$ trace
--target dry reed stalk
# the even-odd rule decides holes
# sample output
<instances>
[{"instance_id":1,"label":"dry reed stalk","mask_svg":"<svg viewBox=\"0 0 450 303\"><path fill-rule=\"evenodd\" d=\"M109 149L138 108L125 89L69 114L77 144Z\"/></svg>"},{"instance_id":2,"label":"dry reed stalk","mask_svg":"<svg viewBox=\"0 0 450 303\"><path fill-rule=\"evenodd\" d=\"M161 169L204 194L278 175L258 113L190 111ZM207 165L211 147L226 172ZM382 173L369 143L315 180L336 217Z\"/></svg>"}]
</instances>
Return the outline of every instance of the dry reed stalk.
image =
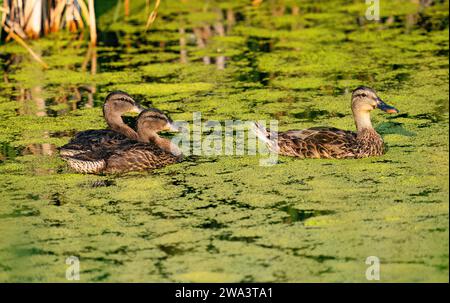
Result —
<instances>
[{"instance_id":1,"label":"dry reed stalk","mask_svg":"<svg viewBox=\"0 0 450 303\"><path fill-rule=\"evenodd\" d=\"M50 11L47 7L45 5L42 14L43 14L42 19L43 32L45 35L49 33L50 24L49 20L50 21L49 15Z\"/></svg>"},{"instance_id":2,"label":"dry reed stalk","mask_svg":"<svg viewBox=\"0 0 450 303\"><path fill-rule=\"evenodd\" d=\"M20 18L20 24L29 38L38 38L41 32L41 23L43 6L43 2L39 0L29 0L25 2L25 10L23 13L19 14ZM20 2L18 7L22 7Z\"/></svg>"},{"instance_id":3,"label":"dry reed stalk","mask_svg":"<svg viewBox=\"0 0 450 303\"><path fill-rule=\"evenodd\" d=\"M2 14L1 23L2 27L5 26L6 19L6 15L9 13L9 9L6 4L6 2L5 0L3 4L4 6L5 7L0 7L0 11Z\"/></svg>"},{"instance_id":4,"label":"dry reed stalk","mask_svg":"<svg viewBox=\"0 0 450 303\"><path fill-rule=\"evenodd\" d=\"M252 0L252 4L255 8L256 7L260 6L263 1L264 0Z\"/></svg>"},{"instance_id":5,"label":"dry reed stalk","mask_svg":"<svg viewBox=\"0 0 450 303\"><path fill-rule=\"evenodd\" d=\"M146 27L145 26L145 31L147 31L153 23L155 20L157 16L158 10L160 4L160 0L156 0L155 6L153 10L150 14L147 20Z\"/></svg>"},{"instance_id":6,"label":"dry reed stalk","mask_svg":"<svg viewBox=\"0 0 450 303\"><path fill-rule=\"evenodd\" d=\"M82 0L81 0L77 2L80 6L81 10L81 12L86 22L87 26L91 26L90 25L89 11L84 1Z\"/></svg>"},{"instance_id":7,"label":"dry reed stalk","mask_svg":"<svg viewBox=\"0 0 450 303\"><path fill-rule=\"evenodd\" d=\"M77 25L78 29L79 29L83 30L84 26L83 19L80 14L79 10L75 9L74 10L74 17L77 23Z\"/></svg>"},{"instance_id":8,"label":"dry reed stalk","mask_svg":"<svg viewBox=\"0 0 450 303\"><path fill-rule=\"evenodd\" d=\"M91 16L85 0L10 0L4 1L0 12L2 12L2 27L7 26L17 35L24 39L31 37L36 38L42 34L59 31L62 27L66 27L73 32L84 28L86 24L90 27ZM6 42L12 37L7 36Z\"/></svg>"},{"instance_id":9,"label":"dry reed stalk","mask_svg":"<svg viewBox=\"0 0 450 303\"><path fill-rule=\"evenodd\" d=\"M7 26L7 22L9 23L9 27L14 31L16 31L16 34L22 37L22 38L26 38L26 35L23 30L21 26L21 18L23 13L22 11L22 7L18 6L16 10L16 4L13 0L10 4L11 7L8 7L9 12L10 12L8 21L6 18L6 14L4 15L2 19L3 19L2 26L5 27ZM11 35L7 35L5 39L6 43L7 42L11 39ZM14 20L14 15L15 16L19 15L18 20ZM5 8L7 4L5 0L4 2Z\"/></svg>"},{"instance_id":10,"label":"dry reed stalk","mask_svg":"<svg viewBox=\"0 0 450 303\"><path fill-rule=\"evenodd\" d=\"M77 29L77 24L75 20L75 16L74 11L75 11L74 2L73 0L68 0L65 6L66 7L65 12L66 25L68 28L70 32L75 32Z\"/></svg>"},{"instance_id":11,"label":"dry reed stalk","mask_svg":"<svg viewBox=\"0 0 450 303\"><path fill-rule=\"evenodd\" d=\"M129 15L130 8L130 4L129 0L125 0L124 3L124 13L125 17L128 17Z\"/></svg>"},{"instance_id":12,"label":"dry reed stalk","mask_svg":"<svg viewBox=\"0 0 450 303\"><path fill-rule=\"evenodd\" d=\"M51 21L51 32L57 32L60 28L60 26L62 18L63 13L66 5L65 0L58 0L57 4L54 10L53 11L53 18Z\"/></svg>"},{"instance_id":13,"label":"dry reed stalk","mask_svg":"<svg viewBox=\"0 0 450 303\"><path fill-rule=\"evenodd\" d=\"M24 27L24 14L23 9L24 5L22 0L17 0L18 4L17 6L19 11L18 18L19 16L19 25L22 27ZM25 10L27 9L25 6ZM14 13L14 10L13 11Z\"/></svg>"},{"instance_id":14,"label":"dry reed stalk","mask_svg":"<svg viewBox=\"0 0 450 303\"><path fill-rule=\"evenodd\" d=\"M94 46L96 45L97 41L96 21L95 11L94 4L94 0L88 0L89 14L90 34L91 45Z\"/></svg>"},{"instance_id":15,"label":"dry reed stalk","mask_svg":"<svg viewBox=\"0 0 450 303\"><path fill-rule=\"evenodd\" d=\"M9 36L21 45L30 53L32 57L46 69L49 67L38 54L35 53L20 36L17 35L11 30L7 27L4 27L5 31L8 32Z\"/></svg>"},{"instance_id":16,"label":"dry reed stalk","mask_svg":"<svg viewBox=\"0 0 450 303\"><path fill-rule=\"evenodd\" d=\"M80 12L77 8L74 0L68 0L65 6L66 8L65 14L66 18L66 25L68 28L70 32L74 33L78 31L79 29L83 29L84 25ZM77 3L83 2L81 1L77 1Z\"/></svg>"}]
</instances>

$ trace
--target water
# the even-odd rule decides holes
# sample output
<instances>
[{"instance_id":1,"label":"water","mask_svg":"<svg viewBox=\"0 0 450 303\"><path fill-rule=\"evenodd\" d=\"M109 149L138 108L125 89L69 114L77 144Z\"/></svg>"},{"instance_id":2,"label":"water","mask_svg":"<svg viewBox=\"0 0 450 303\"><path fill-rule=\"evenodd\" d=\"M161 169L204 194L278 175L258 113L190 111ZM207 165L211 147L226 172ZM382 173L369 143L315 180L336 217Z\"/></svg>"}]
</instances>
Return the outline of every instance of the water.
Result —
<instances>
[{"instance_id":1,"label":"water","mask_svg":"<svg viewBox=\"0 0 450 303\"><path fill-rule=\"evenodd\" d=\"M99 12L100 46L90 50L85 40L62 33L31 43L51 68L43 72L21 47L11 43L0 46L0 61L3 72L0 100L0 281L65 281L66 258L73 255L81 258L81 281L154 281L289 282L342 281L365 282L366 257L377 256L381 259L381 281L448 281L448 59L448 1L437 1L433 7L423 8L413 1L391 1L383 4L380 24L364 20L365 1L264 1L260 7L253 7L241 1L163 1L156 21L147 34L143 31L145 20L145 1L132 1L132 12L127 21L117 14L114 2L102 2ZM388 144L388 153L384 157L359 160L300 160L282 157L274 167L261 167L257 156L190 157L185 162L148 173L133 173L121 176L74 175L57 155L56 148L66 143L76 131L106 127L101 115L101 105L108 92L115 89L126 90L145 105L159 107L176 120L192 121L192 112L201 111L205 120L229 120L278 119L282 130L326 125L346 129L355 129L349 107L351 90L361 84L374 87L381 96L402 111L399 115L387 116L379 112L372 114L374 125Z\"/></svg>"}]
</instances>

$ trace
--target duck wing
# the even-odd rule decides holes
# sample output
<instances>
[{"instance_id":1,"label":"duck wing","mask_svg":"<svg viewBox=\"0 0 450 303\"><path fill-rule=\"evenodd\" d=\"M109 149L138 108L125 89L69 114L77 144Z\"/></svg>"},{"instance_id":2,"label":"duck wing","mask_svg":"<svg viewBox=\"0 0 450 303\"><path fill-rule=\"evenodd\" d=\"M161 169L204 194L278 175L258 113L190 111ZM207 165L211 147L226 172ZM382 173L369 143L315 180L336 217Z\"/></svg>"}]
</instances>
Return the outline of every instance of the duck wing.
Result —
<instances>
[{"instance_id":1,"label":"duck wing","mask_svg":"<svg viewBox=\"0 0 450 303\"><path fill-rule=\"evenodd\" d=\"M124 135L119 133L112 130L86 130L78 133L71 139L69 143L59 148L60 154L62 156L72 156L83 153L97 150L102 149L110 149L132 140Z\"/></svg>"},{"instance_id":2,"label":"duck wing","mask_svg":"<svg viewBox=\"0 0 450 303\"><path fill-rule=\"evenodd\" d=\"M357 145L356 138L356 133L350 131L342 130L336 128L320 127L316 127L303 130L295 130L278 133L278 143L280 154L284 155L293 156L304 158L355 158L355 149Z\"/></svg>"},{"instance_id":3,"label":"duck wing","mask_svg":"<svg viewBox=\"0 0 450 303\"><path fill-rule=\"evenodd\" d=\"M82 173L120 173L132 171L140 171L158 168L181 161L183 157L178 157L163 150L153 143L145 143L131 142L131 140L118 145L113 148L98 149L70 156L64 158L70 167L76 171Z\"/></svg>"},{"instance_id":4,"label":"duck wing","mask_svg":"<svg viewBox=\"0 0 450 303\"><path fill-rule=\"evenodd\" d=\"M107 159L106 172L116 173L120 172L148 170L158 168L181 161L182 157L174 155L162 149L153 143L136 143L132 144L124 144L115 149Z\"/></svg>"}]
</instances>

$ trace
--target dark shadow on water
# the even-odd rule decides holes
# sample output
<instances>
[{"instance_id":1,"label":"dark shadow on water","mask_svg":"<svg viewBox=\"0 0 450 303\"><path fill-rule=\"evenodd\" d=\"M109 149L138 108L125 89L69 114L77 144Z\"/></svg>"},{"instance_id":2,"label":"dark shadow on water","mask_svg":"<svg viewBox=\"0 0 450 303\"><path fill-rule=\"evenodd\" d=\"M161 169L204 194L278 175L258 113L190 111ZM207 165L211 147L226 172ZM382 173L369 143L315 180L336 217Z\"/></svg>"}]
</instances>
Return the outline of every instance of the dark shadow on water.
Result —
<instances>
[{"instance_id":1,"label":"dark shadow on water","mask_svg":"<svg viewBox=\"0 0 450 303\"><path fill-rule=\"evenodd\" d=\"M160 245L157 247L167 255L170 256L180 255L190 250L184 250L179 248L174 245Z\"/></svg>"},{"instance_id":2,"label":"dark shadow on water","mask_svg":"<svg viewBox=\"0 0 450 303\"><path fill-rule=\"evenodd\" d=\"M418 193L410 194L410 196L417 197L427 197L431 194L438 193L440 192L440 189L436 188L430 188L423 190Z\"/></svg>"},{"instance_id":3,"label":"dark shadow on water","mask_svg":"<svg viewBox=\"0 0 450 303\"><path fill-rule=\"evenodd\" d=\"M376 131L381 134L383 135L392 134L396 134L404 136L411 137L416 136L416 133L408 130L404 128L402 123L396 122L383 122L376 127Z\"/></svg>"},{"instance_id":4,"label":"dark shadow on water","mask_svg":"<svg viewBox=\"0 0 450 303\"><path fill-rule=\"evenodd\" d=\"M302 112L294 113L293 116L294 118L302 120L311 122L317 119L328 118L341 118L346 116L345 114L334 112L330 112L326 110L321 110L312 108L308 108Z\"/></svg>"},{"instance_id":5,"label":"dark shadow on water","mask_svg":"<svg viewBox=\"0 0 450 303\"><path fill-rule=\"evenodd\" d=\"M331 215L336 213L335 211L327 210L319 210L307 209L303 210L294 208L289 206L285 206L280 208L280 210L286 212L289 216L284 219L284 223L304 222L305 221L310 218L320 216Z\"/></svg>"},{"instance_id":6,"label":"dark shadow on water","mask_svg":"<svg viewBox=\"0 0 450 303\"><path fill-rule=\"evenodd\" d=\"M218 240L227 241L237 242L254 243L257 239L261 238L257 236L252 237L238 236L233 236L231 232L225 232L217 237Z\"/></svg>"},{"instance_id":7,"label":"dark shadow on water","mask_svg":"<svg viewBox=\"0 0 450 303\"><path fill-rule=\"evenodd\" d=\"M219 229L227 227L227 225L221 223L214 219L208 219L208 220L197 226L197 227L205 229Z\"/></svg>"}]
</instances>

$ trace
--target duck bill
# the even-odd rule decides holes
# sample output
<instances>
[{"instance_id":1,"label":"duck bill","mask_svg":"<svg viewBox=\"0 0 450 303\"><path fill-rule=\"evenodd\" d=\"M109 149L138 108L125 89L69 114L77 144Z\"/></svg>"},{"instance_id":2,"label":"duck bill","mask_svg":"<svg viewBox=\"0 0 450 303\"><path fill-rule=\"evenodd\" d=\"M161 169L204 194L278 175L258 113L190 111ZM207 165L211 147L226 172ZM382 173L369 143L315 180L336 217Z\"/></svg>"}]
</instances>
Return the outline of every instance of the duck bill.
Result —
<instances>
[{"instance_id":1,"label":"duck bill","mask_svg":"<svg viewBox=\"0 0 450 303\"><path fill-rule=\"evenodd\" d=\"M387 113L393 114L395 113L399 113L399 110L394 107L387 104L383 101L384 100L379 99L377 101L377 108Z\"/></svg>"},{"instance_id":2,"label":"duck bill","mask_svg":"<svg viewBox=\"0 0 450 303\"><path fill-rule=\"evenodd\" d=\"M167 124L166 130L172 132L179 132L183 130L172 122Z\"/></svg>"},{"instance_id":3,"label":"duck bill","mask_svg":"<svg viewBox=\"0 0 450 303\"><path fill-rule=\"evenodd\" d=\"M138 104L134 106L132 110L133 113L139 114L146 109L140 105L139 106Z\"/></svg>"}]
</instances>

